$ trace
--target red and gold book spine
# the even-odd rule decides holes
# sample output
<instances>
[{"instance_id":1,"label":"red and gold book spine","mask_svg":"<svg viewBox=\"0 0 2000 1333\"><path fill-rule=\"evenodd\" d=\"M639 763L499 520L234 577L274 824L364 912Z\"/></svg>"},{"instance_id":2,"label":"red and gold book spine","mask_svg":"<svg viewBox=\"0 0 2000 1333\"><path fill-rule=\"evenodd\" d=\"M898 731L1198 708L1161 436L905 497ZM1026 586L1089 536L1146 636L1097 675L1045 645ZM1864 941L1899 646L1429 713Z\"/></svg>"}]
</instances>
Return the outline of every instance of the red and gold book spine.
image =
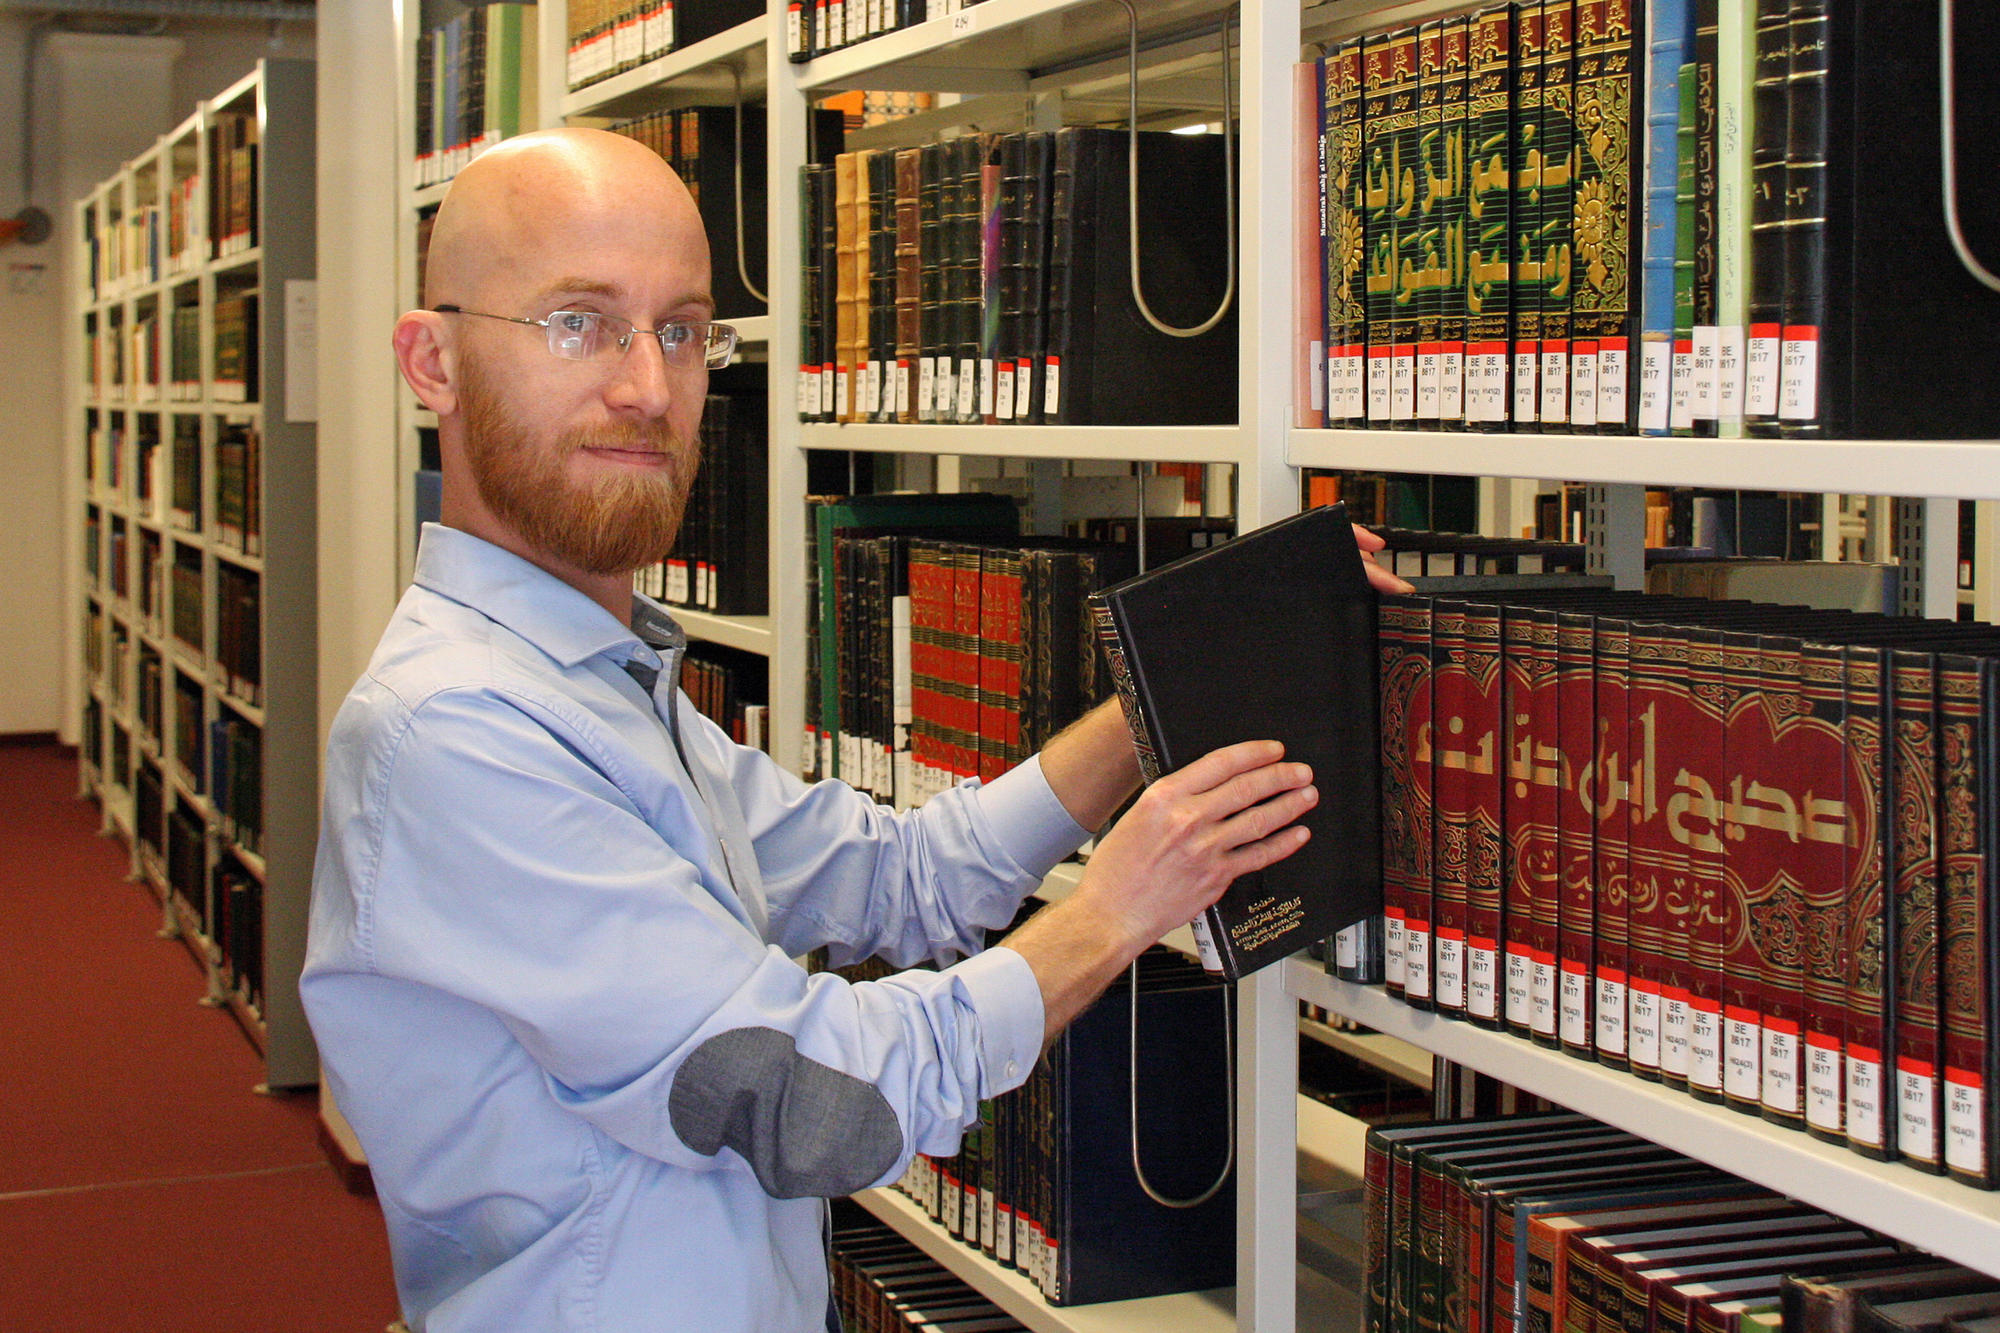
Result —
<instances>
[{"instance_id":1,"label":"red and gold book spine","mask_svg":"<svg viewBox=\"0 0 2000 1333\"><path fill-rule=\"evenodd\" d=\"M1663 711L1673 713L1667 702L1666 626L1637 619L1630 626L1627 704L1628 736L1627 798L1628 830L1628 1059L1631 1068L1643 1077L1662 1079L1669 933L1677 927L1672 906L1678 892L1675 864L1660 815L1659 741Z\"/></svg>"},{"instance_id":2,"label":"red and gold book spine","mask_svg":"<svg viewBox=\"0 0 2000 1333\"><path fill-rule=\"evenodd\" d=\"M1690 730L1674 732L1679 758L1674 767L1674 789L1667 813L1669 832L1681 846L1691 873L1693 893L1687 974L1690 1013L1688 1078L1691 1092L1703 1100L1722 1101L1724 1074L1722 994L1726 939L1734 917L1724 891L1719 793L1725 789L1729 767L1726 724L1731 685L1724 671L1721 632L1708 626L1683 630L1688 650L1688 693Z\"/></svg>"},{"instance_id":3,"label":"red and gold book spine","mask_svg":"<svg viewBox=\"0 0 2000 1333\"><path fill-rule=\"evenodd\" d=\"M1504 893L1501 924L1502 1018L1506 1026L1522 1033L1529 1031L1527 930L1537 878L1547 878L1552 861L1538 834L1536 816L1544 788L1552 790L1559 774L1554 739L1541 730L1537 715L1538 692L1553 685L1553 655L1545 661L1539 649L1545 623L1553 649L1553 614L1521 606L1503 607L1502 653L1507 781L1503 801Z\"/></svg>"},{"instance_id":4,"label":"red and gold book spine","mask_svg":"<svg viewBox=\"0 0 2000 1333\"><path fill-rule=\"evenodd\" d=\"M1363 1333L1388 1333L1390 1256L1390 1155L1388 1146L1371 1132L1365 1140L1363 1188L1364 1192L1364 1230Z\"/></svg>"},{"instance_id":5,"label":"red and gold book spine","mask_svg":"<svg viewBox=\"0 0 2000 1333\"><path fill-rule=\"evenodd\" d=\"M1595 1051L1599 1063L1624 1068L1628 1061L1629 850L1628 845L1629 756L1627 706L1630 626L1625 620L1600 616L1596 622L1596 652L1597 742L1590 796L1594 811L1597 898L1596 915L1597 934L1594 985Z\"/></svg>"},{"instance_id":6,"label":"red and gold book spine","mask_svg":"<svg viewBox=\"0 0 2000 1333\"><path fill-rule=\"evenodd\" d=\"M1804 888L1808 918L1796 1057L1786 1058L1781 1022L1788 997L1774 990L1765 1022L1765 1116L1786 1124L1802 1122L1814 1136L1836 1142L1843 1141L1844 1065L1849 890L1859 826L1874 815L1855 799L1854 760L1847 744L1845 655L1837 645L1805 642L1800 657L1800 696L1803 715L1810 720L1816 792L1801 817L1815 872ZM1781 1111L1788 1098L1772 1081L1788 1072L1799 1078L1797 1121Z\"/></svg>"},{"instance_id":7,"label":"red and gold book spine","mask_svg":"<svg viewBox=\"0 0 2000 1333\"><path fill-rule=\"evenodd\" d=\"M1468 602L1464 625L1465 665L1463 711L1468 731L1465 753L1467 862L1466 875L1466 1015L1473 1022L1496 1029L1503 1022L1499 959L1504 920L1503 844L1505 737L1500 641L1503 610L1495 603Z\"/></svg>"},{"instance_id":8,"label":"red and gold book spine","mask_svg":"<svg viewBox=\"0 0 2000 1333\"><path fill-rule=\"evenodd\" d=\"M1845 648L1847 708L1844 731L1849 757L1849 809L1855 813L1848 840L1848 902L1846 936L1843 1137L1849 1146L1862 1155L1884 1160L1895 1152L1892 1083L1886 1056L1894 1048L1890 1007L1895 917L1889 887L1894 847L1894 791L1888 770L1893 728L1884 728L1889 719L1885 649L1867 645L1850 645Z\"/></svg>"},{"instance_id":9,"label":"red and gold book spine","mask_svg":"<svg viewBox=\"0 0 2000 1333\"><path fill-rule=\"evenodd\" d=\"M982 552L979 681L979 775L985 782L994 780L1007 770L1019 740L1021 724L1021 698L1023 559L1019 551L990 549Z\"/></svg>"},{"instance_id":10,"label":"red and gold book spine","mask_svg":"<svg viewBox=\"0 0 2000 1333\"><path fill-rule=\"evenodd\" d=\"M1558 743L1566 764L1556 824L1559 880L1555 917L1555 967L1553 1012L1546 1018L1537 994L1535 1039L1586 1057L1593 1053L1592 991L1594 967L1596 881L1593 854L1595 819L1590 797L1596 738L1595 621L1588 613L1564 612L1558 616Z\"/></svg>"},{"instance_id":11,"label":"red and gold book spine","mask_svg":"<svg viewBox=\"0 0 2000 1333\"><path fill-rule=\"evenodd\" d=\"M1466 711L1468 684L1465 632L1467 609L1463 601L1439 599L1433 607L1432 648L1433 694L1432 767L1435 808L1435 845L1432 912L1428 923L1434 942L1433 1002L1440 1013L1463 1015L1466 993L1466 938L1469 846L1468 823L1468 769L1473 741Z\"/></svg>"},{"instance_id":12,"label":"red and gold book spine","mask_svg":"<svg viewBox=\"0 0 2000 1333\"><path fill-rule=\"evenodd\" d=\"M1986 1073L1992 1068L1993 1008L1989 997L1995 965L1987 859L1993 854L1990 722L1994 663L1965 656L1940 654L1938 664L1940 888L1939 917L1943 1066L1943 1148L1946 1170L1955 1178L1984 1189L1997 1185Z\"/></svg>"},{"instance_id":13,"label":"red and gold book spine","mask_svg":"<svg viewBox=\"0 0 2000 1333\"><path fill-rule=\"evenodd\" d=\"M1431 727L1430 601L1420 597L1386 596L1380 602L1379 664L1383 787L1382 802L1385 944L1385 986L1393 996L1405 993L1408 947L1407 926L1412 903L1427 895L1432 854ZM1418 963L1425 980L1422 993L1428 997L1428 955ZM1419 914L1428 921L1427 905Z\"/></svg>"},{"instance_id":14,"label":"red and gold book spine","mask_svg":"<svg viewBox=\"0 0 2000 1333\"><path fill-rule=\"evenodd\" d=\"M1560 860L1557 823L1569 768L1561 747L1559 695L1559 621L1553 609L1535 611L1533 708L1536 752L1523 900L1518 907L1511 903L1504 926L1507 939L1507 1026L1525 1036L1533 1036L1538 1003L1554 1009L1554 929L1543 930L1553 921L1560 892Z\"/></svg>"},{"instance_id":15,"label":"red and gold book spine","mask_svg":"<svg viewBox=\"0 0 2000 1333\"><path fill-rule=\"evenodd\" d=\"M1894 785L1894 909L1895 914L1894 983L1896 1151L1909 1166L1931 1173L1943 1173L1939 1068L1937 811L1938 805L1936 666L1930 653L1894 650L1891 661L1891 691L1894 727L1892 778Z\"/></svg>"},{"instance_id":16,"label":"red and gold book spine","mask_svg":"<svg viewBox=\"0 0 2000 1333\"><path fill-rule=\"evenodd\" d=\"M978 697L981 605L980 601L981 559L979 547L956 544L949 548L953 571L952 689L949 696L953 711L951 723L951 781L958 782L978 775L979 734Z\"/></svg>"},{"instance_id":17,"label":"red and gold book spine","mask_svg":"<svg viewBox=\"0 0 2000 1333\"><path fill-rule=\"evenodd\" d=\"M1786 768L1769 741L1775 718L1787 718L1796 711L1796 681L1780 672L1767 672L1767 657L1757 634L1730 629L1722 634L1723 671L1729 700L1725 723L1727 788L1716 792L1719 807L1716 828L1727 848L1721 907L1728 926L1723 937L1721 1007L1723 1062L1721 1093L1731 1108L1756 1114L1761 1098L1762 1028L1766 1007L1767 938L1757 928L1761 922L1752 903L1762 882L1756 856L1746 845L1762 829L1745 826L1744 796L1768 783L1780 794L1792 788L1780 773Z\"/></svg>"}]
</instances>

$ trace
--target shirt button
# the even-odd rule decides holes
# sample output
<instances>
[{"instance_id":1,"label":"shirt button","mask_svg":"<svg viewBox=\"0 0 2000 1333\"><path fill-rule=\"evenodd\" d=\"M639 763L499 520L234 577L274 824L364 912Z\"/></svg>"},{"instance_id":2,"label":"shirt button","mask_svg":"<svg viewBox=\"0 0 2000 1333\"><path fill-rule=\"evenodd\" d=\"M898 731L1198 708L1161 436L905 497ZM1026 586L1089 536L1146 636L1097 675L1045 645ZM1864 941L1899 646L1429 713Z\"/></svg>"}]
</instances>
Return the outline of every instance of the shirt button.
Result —
<instances>
[{"instance_id":1,"label":"shirt button","mask_svg":"<svg viewBox=\"0 0 2000 1333\"><path fill-rule=\"evenodd\" d=\"M1006 1069L1006 1074L1010 1079L1018 1075L1018 1063L1010 1060L1007 1064Z\"/></svg>"}]
</instances>

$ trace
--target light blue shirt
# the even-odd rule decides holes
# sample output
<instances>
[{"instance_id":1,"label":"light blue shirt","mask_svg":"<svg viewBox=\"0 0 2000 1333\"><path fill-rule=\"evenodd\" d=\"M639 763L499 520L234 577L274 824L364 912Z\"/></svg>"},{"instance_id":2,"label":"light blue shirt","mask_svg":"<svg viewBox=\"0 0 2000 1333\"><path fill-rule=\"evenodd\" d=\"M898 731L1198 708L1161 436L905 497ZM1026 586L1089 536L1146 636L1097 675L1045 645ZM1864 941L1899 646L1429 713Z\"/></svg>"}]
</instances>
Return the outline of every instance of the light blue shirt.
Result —
<instances>
[{"instance_id":1,"label":"light blue shirt","mask_svg":"<svg viewBox=\"0 0 2000 1333\"><path fill-rule=\"evenodd\" d=\"M367 1153L386 1220L405 1317L416 1330L798 1330L823 1328L828 1295L821 1198L896 1179L913 1153L952 1153L982 1100L1020 1085L1038 1056L1044 1019L1039 990L1023 957L982 941L1083 837L1032 761L991 784L966 783L910 814L892 814L839 783L804 784L759 753L734 745L675 689L682 639L658 605L635 598L640 635L543 570L463 531L426 526L415 578L331 732L303 991L329 1084ZM838 963L879 953L900 965L970 952L958 965L858 985L806 972L791 959L826 944Z\"/></svg>"}]
</instances>

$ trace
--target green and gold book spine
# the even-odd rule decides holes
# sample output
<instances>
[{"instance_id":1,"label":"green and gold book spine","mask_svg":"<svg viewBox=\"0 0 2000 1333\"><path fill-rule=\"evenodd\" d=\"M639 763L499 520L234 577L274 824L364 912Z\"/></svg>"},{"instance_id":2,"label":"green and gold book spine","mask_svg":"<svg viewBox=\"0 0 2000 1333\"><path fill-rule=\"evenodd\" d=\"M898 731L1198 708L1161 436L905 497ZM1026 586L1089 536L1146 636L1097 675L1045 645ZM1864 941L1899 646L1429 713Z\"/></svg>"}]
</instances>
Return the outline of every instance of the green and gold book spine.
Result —
<instances>
[{"instance_id":1,"label":"green and gold book spine","mask_svg":"<svg viewBox=\"0 0 2000 1333\"><path fill-rule=\"evenodd\" d=\"M1632 0L1578 0L1577 71L1574 84L1579 178L1573 199L1574 265L1572 316L1571 423L1575 430L1625 435L1636 427L1635 398L1628 393L1628 359L1637 324L1636 279L1643 249L1636 145L1643 142L1644 100L1639 97L1635 69L1643 45L1638 11Z\"/></svg>"},{"instance_id":2,"label":"green and gold book spine","mask_svg":"<svg viewBox=\"0 0 2000 1333\"><path fill-rule=\"evenodd\" d=\"M1511 148L1515 110L1515 5L1504 4L1482 9L1470 18L1470 95L1467 113L1466 236L1467 240L1465 415L1469 430L1485 432L1507 431L1510 414L1509 375L1513 332L1512 229L1514 194L1511 182Z\"/></svg>"},{"instance_id":3,"label":"green and gold book spine","mask_svg":"<svg viewBox=\"0 0 2000 1333\"><path fill-rule=\"evenodd\" d=\"M1514 431L1533 431L1539 421L1539 375L1543 301L1545 293L1541 170L1544 162L1544 55L1545 5L1525 2L1517 13L1514 29L1516 95L1509 160L1512 207L1510 243L1514 304L1510 417Z\"/></svg>"},{"instance_id":4,"label":"green and gold book spine","mask_svg":"<svg viewBox=\"0 0 2000 1333\"><path fill-rule=\"evenodd\" d=\"M1411 429L1417 424L1417 348L1423 289L1417 281L1423 266L1425 223L1421 210L1424 193L1421 168L1424 76L1419 66L1420 29L1412 24L1391 34L1386 134L1391 141L1393 174L1388 205L1393 218L1394 240L1390 278L1392 348L1389 425L1393 429Z\"/></svg>"},{"instance_id":5,"label":"green and gold book spine","mask_svg":"<svg viewBox=\"0 0 2000 1333\"><path fill-rule=\"evenodd\" d=\"M1362 48L1362 172L1354 187L1362 224L1364 305L1366 320L1366 422L1381 430L1391 426L1394 343L1392 329L1397 293L1397 180L1401 163L1401 147L1392 130L1391 106L1398 33L1364 36ZM1414 29L1410 29L1409 54L1414 55Z\"/></svg>"},{"instance_id":6,"label":"green and gold book spine","mask_svg":"<svg viewBox=\"0 0 2000 1333\"><path fill-rule=\"evenodd\" d=\"M1420 429L1438 429L1442 397L1441 327L1449 264L1444 195L1449 186L1443 168L1444 21L1433 20L1420 25L1417 45L1418 87L1413 143L1416 184L1411 214L1415 224L1414 245L1399 264L1399 281L1411 290L1412 339L1415 345L1415 422Z\"/></svg>"},{"instance_id":7,"label":"green and gold book spine","mask_svg":"<svg viewBox=\"0 0 2000 1333\"><path fill-rule=\"evenodd\" d=\"M1540 174L1539 185L1541 220L1534 245L1542 264L1538 428L1545 433L1566 433L1570 427L1570 325L1578 278L1574 241L1574 202L1580 180L1580 152L1575 120L1575 0L1547 0L1543 7L1544 27Z\"/></svg>"},{"instance_id":8,"label":"green and gold book spine","mask_svg":"<svg viewBox=\"0 0 2000 1333\"><path fill-rule=\"evenodd\" d=\"M1362 39L1350 37L1324 59L1325 80L1327 203L1325 269L1328 283L1326 298L1327 418L1329 425L1363 426L1368 418L1366 380L1368 325L1365 278L1362 89Z\"/></svg>"},{"instance_id":9,"label":"green and gold book spine","mask_svg":"<svg viewBox=\"0 0 2000 1333\"><path fill-rule=\"evenodd\" d=\"M1439 287L1439 426L1446 431L1464 430L1467 423L1466 366L1466 334L1469 295L1468 242L1471 153L1469 111L1471 76L1471 20L1463 14L1443 21L1441 120L1436 177L1439 191L1438 218L1442 281Z\"/></svg>"}]
</instances>

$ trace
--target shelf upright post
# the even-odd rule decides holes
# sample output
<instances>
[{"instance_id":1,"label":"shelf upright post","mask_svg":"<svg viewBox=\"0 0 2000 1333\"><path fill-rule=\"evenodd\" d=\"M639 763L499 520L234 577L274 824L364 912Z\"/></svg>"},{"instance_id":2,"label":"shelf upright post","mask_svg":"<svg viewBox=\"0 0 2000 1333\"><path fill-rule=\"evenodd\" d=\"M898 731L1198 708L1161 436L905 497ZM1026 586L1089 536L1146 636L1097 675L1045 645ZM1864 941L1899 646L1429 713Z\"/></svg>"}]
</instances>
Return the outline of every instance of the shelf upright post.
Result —
<instances>
[{"instance_id":1,"label":"shelf upright post","mask_svg":"<svg viewBox=\"0 0 2000 1333\"><path fill-rule=\"evenodd\" d=\"M1239 403L1238 530L1248 531L1298 511L1299 475L1286 461L1291 418L1293 275L1292 91L1289 70L1300 54L1300 0L1244 0L1240 14L1241 130L1238 140ZM1285 968L1274 966L1238 985L1237 1165L1237 1328L1264 1333L1291 1333L1297 1323L1297 1001L1285 983Z\"/></svg>"},{"instance_id":2,"label":"shelf upright post","mask_svg":"<svg viewBox=\"0 0 2000 1333\"><path fill-rule=\"evenodd\" d=\"M769 495L768 526L772 634L769 666L771 753L781 766L798 773L802 764L803 692L807 608L804 572L806 468L797 403L802 287L797 241L801 220L798 182L808 149L809 97L786 50L786 0L769 0L765 51L767 115L767 288L770 323L767 387L768 401Z\"/></svg>"},{"instance_id":3,"label":"shelf upright post","mask_svg":"<svg viewBox=\"0 0 2000 1333\"><path fill-rule=\"evenodd\" d=\"M1900 567L1898 584L1899 614L1951 620L1956 618L1956 552L1936 548L1939 535L1954 541L1957 530L1957 499L1928 497L1898 497L1895 502L1895 558Z\"/></svg>"},{"instance_id":4,"label":"shelf upright post","mask_svg":"<svg viewBox=\"0 0 2000 1333\"><path fill-rule=\"evenodd\" d=\"M1644 588L1645 487L1636 483L1593 484L1586 488L1585 536L1587 573L1611 576L1620 590L1638 590Z\"/></svg>"}]
</instances>

